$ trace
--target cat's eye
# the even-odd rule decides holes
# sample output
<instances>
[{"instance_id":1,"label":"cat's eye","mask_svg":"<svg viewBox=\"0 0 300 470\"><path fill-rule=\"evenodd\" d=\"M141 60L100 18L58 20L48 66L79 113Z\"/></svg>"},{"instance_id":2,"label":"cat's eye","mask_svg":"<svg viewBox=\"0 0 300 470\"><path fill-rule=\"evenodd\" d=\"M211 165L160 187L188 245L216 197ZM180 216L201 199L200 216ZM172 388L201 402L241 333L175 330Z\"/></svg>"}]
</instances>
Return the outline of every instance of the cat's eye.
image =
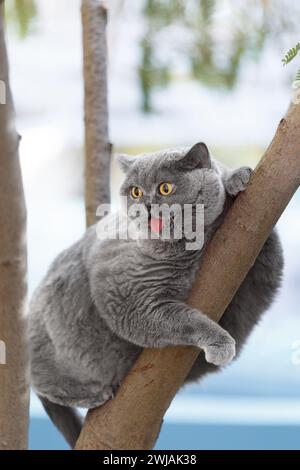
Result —
<instances>
[{"instance_id":1,"label":"cat's eye","mask_svg":"<svg viewBox=\"0 0 300 470\"><path fill-rule=\"evenodd\" d=\"M164 182L159 185L159 193L162 195L166 196L172 193L173 191L173 185L171 183L167 182Z\"/></svg>"},{"instance_id":2,"label":"cat's eye","mask_svg":"<svg viewBox=\"0 0 300 470\"><path fill-rule=\"evenodd\" d=\"M136 199L139 198L141 198L143 194L142 190L137 186L133 186L131 189L131 196Z\"/></svg>"}]
</instances>

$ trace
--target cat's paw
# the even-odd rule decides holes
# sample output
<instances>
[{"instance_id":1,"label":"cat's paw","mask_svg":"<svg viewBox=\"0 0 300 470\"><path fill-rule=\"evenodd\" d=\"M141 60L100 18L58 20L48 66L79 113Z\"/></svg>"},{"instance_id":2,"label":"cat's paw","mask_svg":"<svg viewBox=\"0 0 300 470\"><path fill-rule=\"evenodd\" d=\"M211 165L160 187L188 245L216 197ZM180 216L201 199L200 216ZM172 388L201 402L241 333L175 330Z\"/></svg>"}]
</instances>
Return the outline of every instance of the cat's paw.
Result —
<instances>
[{"instance_id":1,"label":"cat's paw","mask_svg":"<svg viewBox=\"0 0 300 470\"><path fill-rule=\"evenodd\" d=\"M250 167L242 167L232 172L232 174L226 179L225 184L225 188L228 194L234 196L235 196L240 192L244 191L246 188L249 182L251 176L252 170Z\"/></svg>"},{"instance_id":2,"label":"cat's paw","mask_svg":"<svg viewBox=\"0 0 300 470\"><path fill-rule=\"evenodd\" d=\"M231 362L234 357L236 353L235 345L235 341L229 334L225 337L222 337L220 340L213 343L205 347L204 346L205 357L208 362L217 366L225 365Z\"/></svg>"}]
</instances>

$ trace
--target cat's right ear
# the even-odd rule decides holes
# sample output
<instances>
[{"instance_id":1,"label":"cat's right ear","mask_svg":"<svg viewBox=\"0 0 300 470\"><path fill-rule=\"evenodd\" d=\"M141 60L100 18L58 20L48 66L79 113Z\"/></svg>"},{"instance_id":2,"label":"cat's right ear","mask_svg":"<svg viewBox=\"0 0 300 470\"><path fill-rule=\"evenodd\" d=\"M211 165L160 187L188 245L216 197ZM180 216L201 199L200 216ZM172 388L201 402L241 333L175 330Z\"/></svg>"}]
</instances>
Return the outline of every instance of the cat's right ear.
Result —
<instances>
[{"instance_id":1,"label":"cat's right ear","mask_svg":"<svg viewBox=\"0 0 300 470\"><path fill-rule=\"evenodd\" d=\"M135 161L135 157L125 154L117 154L116 156L116 160L117 160L122 170L125 174L129 172L130 169Z\"/></svg>"}]
</instances>

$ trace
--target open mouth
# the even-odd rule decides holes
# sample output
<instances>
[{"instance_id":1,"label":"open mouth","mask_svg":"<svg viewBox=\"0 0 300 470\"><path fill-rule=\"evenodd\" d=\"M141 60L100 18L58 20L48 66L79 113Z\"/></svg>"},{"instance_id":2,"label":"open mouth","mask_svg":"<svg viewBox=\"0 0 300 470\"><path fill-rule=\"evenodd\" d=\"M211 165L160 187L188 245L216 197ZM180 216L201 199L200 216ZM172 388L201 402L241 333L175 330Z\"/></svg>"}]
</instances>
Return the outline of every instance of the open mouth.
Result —
<instances>
[{"instance_id":1,"label":"open mouth","mask_svg":"<svg viewBox=\"0 0 300 470\"><path fill-rule=\"evenodd\" d=\"M148 219L148 223L151 230L154 233L160 234L162 232L163 226L163 219L159 217L159 218L154 217L150 215L149 215Z\"/></svg>"}]
</instances>

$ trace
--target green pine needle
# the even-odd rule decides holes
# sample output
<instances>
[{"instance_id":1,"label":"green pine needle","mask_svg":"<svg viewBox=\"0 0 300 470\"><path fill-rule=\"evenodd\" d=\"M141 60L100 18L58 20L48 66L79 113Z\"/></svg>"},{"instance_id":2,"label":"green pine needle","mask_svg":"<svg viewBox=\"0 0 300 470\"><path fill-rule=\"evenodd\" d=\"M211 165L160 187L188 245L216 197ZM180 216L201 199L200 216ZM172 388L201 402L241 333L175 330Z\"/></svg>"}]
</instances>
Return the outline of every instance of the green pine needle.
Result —
<instances>
[{"instance_id":1,"label":"green pine needle","mask_svg":"<svg viewBox=\"0 0 300 470\"><path fill-rule=\"evenodd\" d=\"M298 52L300 52L300 43L297 43L296 46L290 49L289 50L286 54L284 58L282 60L283 64L286 65L290 62L297 56Z\"/></svg>"}]
</instances>

